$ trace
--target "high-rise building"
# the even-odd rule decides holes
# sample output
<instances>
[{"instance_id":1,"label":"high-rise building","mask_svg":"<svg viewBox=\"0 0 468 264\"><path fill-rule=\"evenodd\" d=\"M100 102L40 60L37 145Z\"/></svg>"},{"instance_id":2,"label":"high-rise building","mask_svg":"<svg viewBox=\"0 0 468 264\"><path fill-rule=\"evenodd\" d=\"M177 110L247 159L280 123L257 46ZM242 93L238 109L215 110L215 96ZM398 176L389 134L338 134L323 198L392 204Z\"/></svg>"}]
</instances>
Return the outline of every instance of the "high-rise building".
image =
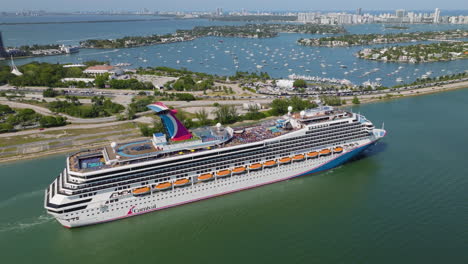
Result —
<instances>
[{"instance_id":1,"label":"high-rise building","mask_svg":"<svg viewBox=\"0 0 468 264\"><path fill-rule=\"evenodd\" d=\"M433 23L439 23L440 21L440 9L438 8L436 8L434 14L434 19Z\"/></svg>"},{"instance_id":2,"label":"high-rise building","mask_svg":"<svg viewBox=\"0 0 468 264\"><path fill-rule=\"evenodd\" d=\"M216 16L222 16L223 14L223 9L221 8L217 8L216 11Z\"/></svg>"},{"instance_id":3,"label":"high-rise building","mask_svg":"<svg viewBox=\"0 0 468 264\"><path fill-rule=\"evenodd\" d=\"M405 17L405 13L406 13L404 9L397 9L396 12L396 16L397 18L401 18Z\"/></svg>"},{"instance_id":4,"label":"high-rise building","mask_svg":"<svg viewBox=\"0 0 468 264\"><path fill-rule=\"evenodd\" d=\"M363 14L362 13L362 8L357 8L356 14L359 15Z\"/></svg>"},{"instance_id":5,"label":"high-rise building","mask_svg":"<svg viewBox=\"0 0 468 264\"><path fill-rule=\"evenodd\" d=\"M5 47L3 43L2 34L0 30L0 58L6 58L8 57L8 53L6 51Z\"/></svg>"}]
</instances>

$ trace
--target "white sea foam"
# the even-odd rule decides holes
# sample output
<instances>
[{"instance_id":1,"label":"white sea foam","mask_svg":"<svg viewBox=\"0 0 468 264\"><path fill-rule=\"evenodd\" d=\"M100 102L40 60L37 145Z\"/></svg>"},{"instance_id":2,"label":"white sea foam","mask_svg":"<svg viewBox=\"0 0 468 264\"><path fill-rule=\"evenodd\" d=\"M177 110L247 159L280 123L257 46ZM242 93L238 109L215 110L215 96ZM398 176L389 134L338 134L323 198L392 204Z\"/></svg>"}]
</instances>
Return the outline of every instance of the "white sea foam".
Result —
<instances>
[{"instance_id":1,"label":"white sea foam","mask_svg":"<svg viewBox=\"0 0 468 264\"><path fill-rule=\"evenodd\" d=\"M54 217L49 215L43 214L45 215L40 215L34 218L30 221L24 222L4 223L0 223L0 233L4 232L15 231L22 231L30 228L36 226L52 221Z\"/></svg>"}]
</instances>

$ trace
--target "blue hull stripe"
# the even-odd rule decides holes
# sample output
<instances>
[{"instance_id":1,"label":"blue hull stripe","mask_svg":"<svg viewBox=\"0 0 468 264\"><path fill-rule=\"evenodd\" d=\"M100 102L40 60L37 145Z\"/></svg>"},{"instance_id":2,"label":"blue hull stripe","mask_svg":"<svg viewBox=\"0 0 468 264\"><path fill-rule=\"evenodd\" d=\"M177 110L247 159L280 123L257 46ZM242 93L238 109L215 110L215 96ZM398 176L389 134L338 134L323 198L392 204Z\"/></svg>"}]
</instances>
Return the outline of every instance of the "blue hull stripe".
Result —
<instances>
[{"instance_id":1,"label":"blue hull stripe","mask_svg":"<svg viewBox=\"0 0 468 264\"><path fill-rule=\"evenodd\" d=\"M348 161L359 154L372 145L375 144L375 141L365 145L364 145L351 151L340 156L328 162L317 168L313 168L313 169L294 176L290 178L293 178L303 176L310 174L316 173L334 168Z\"/></svg>"}]
</instances>

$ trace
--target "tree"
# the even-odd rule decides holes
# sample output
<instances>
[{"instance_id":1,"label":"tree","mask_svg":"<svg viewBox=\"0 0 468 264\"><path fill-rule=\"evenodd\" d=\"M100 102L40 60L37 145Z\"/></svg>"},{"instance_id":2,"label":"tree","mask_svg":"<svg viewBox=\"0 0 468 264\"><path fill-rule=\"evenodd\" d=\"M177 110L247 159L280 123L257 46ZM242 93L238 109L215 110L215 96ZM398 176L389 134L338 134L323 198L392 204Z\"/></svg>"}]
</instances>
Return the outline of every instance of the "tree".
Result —
<instances>
[{"instance_id":1,"label":"tree","mask_svg":"<svg viewBox=\"0 0 468 264\"><path fill-rule=\"evenodd\" d=\"M13 131L14 129L13 125L9 123L0 123L0 133L3 133Z\"/></svg>"},{"instance_id":2,"label":"tree","mask_svg":"<svg viewBox=\"0 0 468 264\"><path fill-rule=\"evenodd\" d=\"M310 108L316 107L316 105L307 100L303 100L297 96L293 96L288 100L289 104L289 105L293 107L293 111L299 111Z\"/></svg>"},{"instance_id":3,"label":"tree","mask_svg":"<svg viewBox=\"0 0 468 264\"><path fill-rule=\"evenodd\" d=\"M45 90L43 90L43 97L55 97L59 95L59 93L53 89L49 87L50 88L48 88Z\"/></svg>"},{"instance_id":4,"label":"tree","mask_svg":"<svg viewBox=\"0 0 468 264\"><path fill-rule=\"evenodd\" d=\"M229 124L233 123L237 121L239 116L235 107L236 106L230 105L223 105L225 104L221 105L213 112L216 117L217 122L221 123L222 124Z\"/></svg>"},{"instance_id":5,"label":"tree","mask_svg":"<svg viewBox=\"0 0 468 264\"><path fill-rule=\"evenodd\" d=\"M52 116L42 116L40 120L39 121L40 126L44 128L50 127L54 127L66 125L66 118L65 118L61 116L54 117Z\"/></svg>"},{"instance_id":6,"label":"tree","mask_svg":"<svg viewBox=\"0 0 468 264\"><path fill-rule=\"evenodd\" d=\"M211 123L209 119L208 118L208 112L204 109L206 108L202 108L202 109L198 111L197 110L195 114L197 119L198 119L201 126L205 126L210 124Z\"/></svg>"},{"instance_id":7,"label":"tree","mask_svg":"<svg viewBox=\"0 0 468 264\"><path fill-rule=\"evenodd\" d=\"M0 116L7 114L14 113L13 109L12 109L7 105L1 105L0 103Z\"/></svg>"},{"instance_id":8,"label":"tree","mask_svg":"<svg viewBox=\"0 0 468 264\"><path fill-rule=\"evenodd\" d=\"M334 106L339 106L343 103L342 102L340 98L341 97L335 96L321 96L320 98L322 102L324 102L325 105Z\"/></svg>"},{"instance_id":9,"label":"tree","mask_svg":"<svg viewBox=\"0 0 468 264\"><path fill-rule=\"evenodd\" d=\"M358 97L356 96L354 96L352 102L354 104L360 104L360 101Z\"/></svg>"},{"instance_id":10,"label":"tree","mask_svg":"<svg viewBox=\"0 0 468 264\"><path fill-rule=\"evenodd\" d=\"M153 127L148 126L150 125L144 124L139 124L140 131L143 136L149 137L153 135L155 133L162 133L165 131L162 122L156 122L156 120L153 124Z\"/></svg>"},{"instance_id":11,"label":"tree","mask_svg":"<svg viewBox=\"0 0 468 264\"><path fill-rule=\"evenodd\" d=\"M105 88L106 81L108 80L108 74L100 74L102 75L97 75L95 78L94 83L96 87L101 88Z\"/></svg>"},{"instance_id":12,"label":"tree","mask_svg":"<svg viewBox=\"0 0 468 264\"><path fill-rule=\"evenodd\" d=\"M272 115L282 115L288 112L288 108L289 104L287 100L281 99L274 99L271 104L271 111Z\"/></svg>"},{"instance_id":13,"label":"tree","mask_svg":"<svg viewBox=\"0 0 468 264\"><path fill-rule=\"evenodd\" d=\"M298 88L306 88L307 86L307 85L306 81L301 79L298 79L293 82L293 87Z\"/></svg>"},{"instance_id":14,"label":"tree","mask_svg":"<svg viewBox=\"0 0 468 264\"><path fill-rule=\"evenodd\" d=\"M265 117L265 115L264 113L259 111L260 109L258 105L256 104L250 104L249 107L248 112L244 115L244 119L247 120L257 120L261 119Z\"/></svg>"}]
</instances>

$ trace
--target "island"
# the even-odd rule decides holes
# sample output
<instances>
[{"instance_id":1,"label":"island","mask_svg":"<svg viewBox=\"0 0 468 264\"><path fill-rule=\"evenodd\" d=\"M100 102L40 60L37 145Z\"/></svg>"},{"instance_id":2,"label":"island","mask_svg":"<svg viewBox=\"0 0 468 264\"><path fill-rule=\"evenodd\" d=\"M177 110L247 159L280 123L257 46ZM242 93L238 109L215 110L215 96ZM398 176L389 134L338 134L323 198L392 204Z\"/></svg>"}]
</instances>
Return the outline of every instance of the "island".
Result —
<instances>
[{"instance_id":1,"label":"island","mask_svg":"<svg viewBox=\"0 0 468 264\"><path fill-rule=\"evenodd\" d=\"M388 25L384 27L386 28L384 29L390 29L405 30L410 28L406 26Z\"/></svg>"},{"instance_id":2,"label":"island","mask_svg":"<svg viewBox=\"0 0 468 264\"><path fill-rule=\"evenodd\" d=\"M275 37L280 33L324 34L332 34L345 33L346 31L343 27L327 25L303 24L248 24L239 26L197 26L190 30L178 30L173 34L142 36L129 36L117 39L93 39L82 41L80 44L82 48L126 48L161 44L195 40L197 38L210 36L223 37L254 38L270 38Z\"/></svg>"},{"instance_id":3,"label":"island","mask_svg":"<svg viewBox=\"0 0 468 264\"><path fill-rule=\"evenodd\" d=\"M409 32L394 34L354 34L307 39L302 38L298 40L298 44L306 46L315 46L338 47L359 46L363 45L384 44L402 43L406 42L425 41L431 40L446 41L455 39L468 38L468 30L448 30L446 31L411 32Z\"/></svg>"},{"instance_id":4,"label":"island","mask_svg":"<svg viewBox=\"0 0 468 264\"><path fill-rule=\"evenodd\" d=\"M447 42L401 46L388 47L375 49L365 49L360 51L356 54L358 58L390 62L419 63L456 60L468 58L468 41L460 41L458 42Z\"/></svg>"}]
</instances>

